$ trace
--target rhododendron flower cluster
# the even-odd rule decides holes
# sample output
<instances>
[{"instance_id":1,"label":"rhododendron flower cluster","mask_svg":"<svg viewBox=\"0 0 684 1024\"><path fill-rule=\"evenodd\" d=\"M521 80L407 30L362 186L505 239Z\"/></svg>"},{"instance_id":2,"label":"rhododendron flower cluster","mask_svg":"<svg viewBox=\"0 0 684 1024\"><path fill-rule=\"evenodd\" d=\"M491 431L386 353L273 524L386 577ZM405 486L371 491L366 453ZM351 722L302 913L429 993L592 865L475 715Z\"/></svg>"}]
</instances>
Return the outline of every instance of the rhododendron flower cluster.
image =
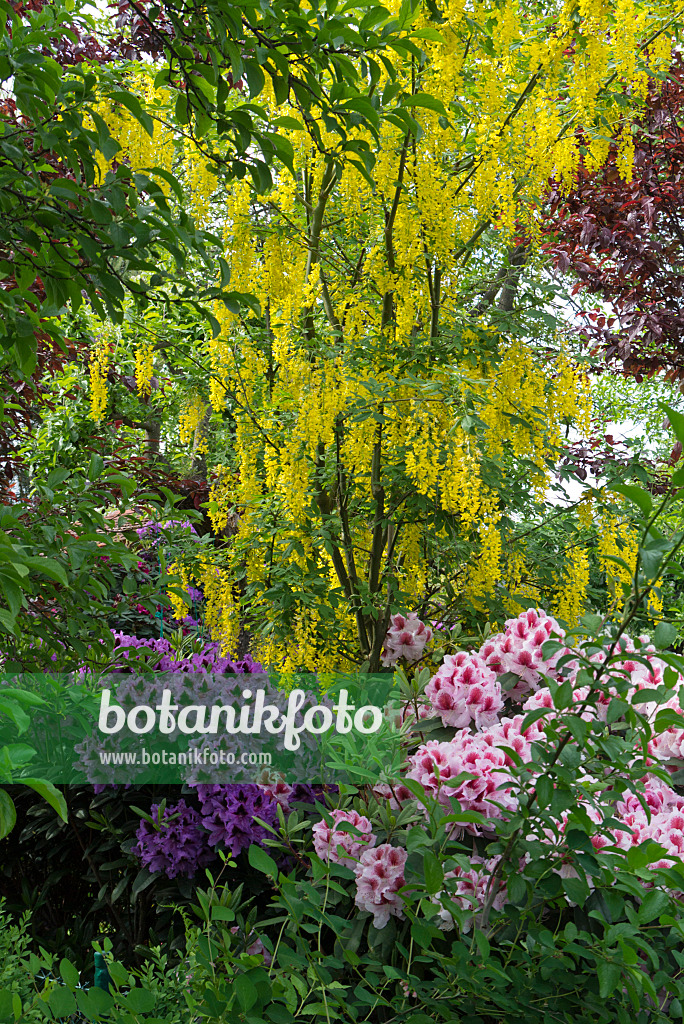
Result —
<instances>
[{"instance_id":1,"label":"rhododendron flower cluster","mask_svg":"<svg viewBox=\"0 0 684 1024\"><path fill-rule=\"evenodd\" d=\"M463 910L475 913L485 905L490 884L497 887L492 902L493 910L501 910L507 901L506 887L500 878L492 881L492 876L500 858L492 858L485 860L478 856L472 856L468 870L458 866L453 870L445 872L444 881L448 884L443 891L437 893L432 901L438 909L436 924L442 931L451 931L455 926L454 918L443 902L445 898L452 901ZM462 929L464 933L470 931L472 924L472 917L464 923Z\"/></svg>"},{"instance_id":2,"label":"rhododendron flower cluster","mask_svg":"<svg viewBox=\"0 0 684 1024\"><path fill-rule=\"evenodd\" d=\"M254 661L249 653L237 660L221 654L221 643L212 641L205 643L201 651L192 653L186 657L178 658L170 641L164 638L152 639L143 639L117 631L112 631L114 642L113 656L116 660L116 664L112 671L126 671L127 661L134 661L136 657L135 652L141 649L150 651L162 656L155 666L156 671L179 672L201 672L219 675L263 672L265 668L259 663Z\"/></svg>"},{"instance_id":3,"label":"rhododendron flower cluster","mask_svg":"<svg viewBox=\"0 0 684 1024\"><path fill-rule=\"evenodd\" d=\"M408 778L415 780L445 807L450 809L450 799L455 798L462 809L475 811L489 818L499 818L505 809L515 809L516 799L504 784L511 779L506 767L506 754L498 748L482 733L471 734L464 731L455 736L453 740L444 742L428 741L409 759L410 768ZM473 777L453 784L448 783L465 773Z\"/></svg>"},{"instance_id":4,"label":"rhododendron flower cluster","mask_svg":"<svg viewBox=\"0 0 684 1024\"><path fill-rule=\"evenodd\" d=\"M375 848L363 850L355 869L356 885L355 903L360 909L372 913L374 926L381 929L388 923L390 916L403 917L403 902L398 892L405 886L404 869L408 855L406 851L386 843Z\"/></svg>"},{"instance_id":5,"label":"rhododendron flower cluster","mask_svg":"<svg viewBox=\"0 0 684 1024\"><path fill-rule=\"evenodd\" d=\"M151 872L162 871L170 879L180 876L193 877L199 869L209 864L214 857L214 852L208 847L206 831L202 828L201 815L181 798L176 805L168 805L159 818L160 804L152 805L150 816L161 826L157 828L145 819L142 819L136 833L137 843L132 851Z\"/></svg>"},{"instance_id":6,"label":"rhododendron flower cluster","mask_svg":"<svg viewBox=\"0 0 684 1024\"><path fill-rule=\"evenodd\" d=\"M269 834L266 828L256 822L255 815L271 826L277 821L277 805L275 800L255 784L228 784L224 785L200 785L196 787L201 807L201 822L208 832L208 842L210 846L224 845L235 856L254 843L261 844Z\"/></svg>"},{"instance_id":7,"label":"rhododendron flower cluster","mask_svg":"<svg viewBox=\"0 0 684 1024\"><path fill-rule=\"evenodd\" d=\"M432 677L427 685L425 693L434 711L446 725L458 728L466 728L472 721L478 729L494 724L503 705L500 685L495 674L479 655L460 652L455 655L446 657L438 672Z\"/></svg>"},{"instance_id":8,"label":"rhododendron flower cluster","mask_svg":"<svg viewBox=\"0 0 684 1024\"><path fill-rule=\"evenodd\" d=\"M351 866L358 860L362 851L375 845L376 838L372 833L372 826L367 817L361 815L355 810L346 811L335 808L331 813L333 824L332 828L324 819L313 826L314 848L317 855L324 861ZM353 826L361 835L356 835L350 832L336 827L343 823Z\"/></svg>"},{"instance_id":9,"label":"rhododendron flower cluster","mask_svg":"<svg viewBox=\"0 0 684 1024\"><path fill-rule=\"evenodd\" d=\"M532 689L537 690L544 675L551 675L560 656L560 652L547 659L542 652L542 645L551 638L561 639L566 635L555 619L536 609L530 609L507 621L505 631L488 639L479 652L489 668L498 674L513 673L521 678L514 690L509 691L509 696L519 696Z\"/></svg>"},{"instance_id":10,"label":"rhododendron flower cluster","mask_svg":"<svg viewBox=\"0 0 684 1024\"><path fill-rule=\"evenodd\" d=\"M172 529L185 530L189 531L190 535L194 535L193 539L197 538L197 532L192 524L189 520L178 521L174 520L165 521L163 524L151 520L142 524L135 532L140 539L151 537L158 537L163 531Z\"/></svg>"},{"instance_id":11,"label":"rhododendron flower cluster","mask_svg":"<svg viewBox=\"0 0 684 1024\"><path fill-rule=\"evenodd\" d=\"M409 662L416 662L422 657L426 644L432 639L433 633L431 628L427 626L418 618L417 613L413 612L405 616L398 614L393 615L390 621L390 626L386 635L382 655L382 665L387 666L393 666L402 656Z\"/></svg>"}]
</instances>

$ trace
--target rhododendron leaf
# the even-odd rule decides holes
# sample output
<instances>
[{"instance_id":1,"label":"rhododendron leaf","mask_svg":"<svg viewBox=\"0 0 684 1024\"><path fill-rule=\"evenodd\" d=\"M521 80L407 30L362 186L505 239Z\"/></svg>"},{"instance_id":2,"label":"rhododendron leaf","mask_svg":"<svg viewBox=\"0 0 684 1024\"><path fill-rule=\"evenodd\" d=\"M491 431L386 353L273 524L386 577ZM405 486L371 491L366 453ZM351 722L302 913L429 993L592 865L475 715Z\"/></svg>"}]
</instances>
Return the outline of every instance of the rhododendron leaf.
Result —
<instances>
[{"instance_id":1,"label":"rhododendron leaf","mask_svg":"<svg viewBox=\"0 0 684 1024\"><path fill-rule=\"evenodd\" d=\"M11 797L4 789L0 789L0 839L5 838L12 830L16 822L16 810L15 805Z\"/></svg>"},{"instance_id":2,"label":"rhododendron leaf","mask_svg":"<svg viewBox=\"0 0 684 1024\"><path fill-rule=\"evenodd\" d=\"M656 690L652 689L643 689L633 694L630 699L633 705L655 701L659 703L664 701L666 698Z\"/></svg>"},{"instance_id":3,"label":"rhododendron leaf","mask_svg":"<svg viewBox=\"0 0 684 1024\"><path fill-rule=\"evenodd\" d=\"M569 707L572 700L573 692L573 685L571 680L566 680L556 691L553 697L553 702L555 709L562 710Z\"/></svg>"},{"instance_id":4,"label":"rhododendron leaf","mask_svg":"<svg viewBox=\"0 0 684 1024\"><path fill-rule=\"evenodd\" d=\"M465 810L453 813L440 818L440 823L446 824L455 823L473 823L482 825L486 823L487 819L482 813L476 811Z\"/></svg>"},{"instance_id":5,"label":"rhododendron leaf","mask_svg":"<svg viewBox=\"0 0 684 1024\"><path fill-rule=\"evenodd\" d=\"M249 847L248 854L248 859L251 866L256 870L273 878L277 878L278 874L277 864L259 845L253 844Z\"/></svg>"},{"instance_id":6,"label":"rhododendron leaf","mask_svg":"<svg viewBox=\"0 0 684 1024\"><path fill-rule=\"evenodd\" d=\"M637 916L640 924L647 924L659 917L670 905L671 897L664 891L660 889L653 889L645 895L639 908Z\"/></svg>"},{"instance_id":7,"label":"rhododendron leaf","mask_svg":"<svg viewBox=\"0 0 684 1024\"><path fill-rule=\"evenodd\" d=\"M444 880L444 872L441 864L435 855L432 851L426 851L423 858L423 866L426 886L429 893L433 894L439 891L443 884Z\"/></svg>"},{"instance_id":8,"label":"rhododendron leaf","mask_svg":"<svg viewBox=\"0 0 684 1024\"><path fill-rule=\"evenodd\" d=\"M618 720L625 712L628 706L626 702L617 698L613 698L610 702L607 710L607 714L606 718L607 724L612 724Z\"/></svg>"},{"instance_id":9,"label":"rhododendron leaf","mask_svg":"<svg viewBox=\"0 0 684 1024\"><path fill-rule=\"evenodd\" d=\"M596 633L600 631L603 623L601 616L594 614L586 614L580 619L580 623L588 629L592 633Z\"/></svg>"},{"instance_id":10,"label":"rhododendron leaf","mask_svg":"<svg viewBox=\"0 0 684 1024\"><path fill-rule=\"evenodd\" d=\"M550 708L537 708L527 713L523 720L520 730L521 734L525 733L529 727L539 720L547 716L551 710Z\"/></svg>"},{"instance_id":11,"label":"rhododendron leaf","mask_svg":"<svg viewBox=\"0 0 684 1024\"><path fill-rule=\"evenodd\" d=\"M681 729L683 720L682 716L672 709L668 708L664 708L657 713L653 727L654 734L658 734L670 728Z\"/></svg>"},{"instance_id":12,"label":"rhododendron leaf","mask_svg":"<svg viewBox=\"0 0 684 1024\"><path fill-rule=\"evenodd\" d=\"M506 879L506 886L508 895L512 902L517 904L521 903L526 899L527 891L527 883L522 875L513 873Z\"/></svg>"},{"instance_id":13,"label":"rhododendron leaf","mask_svg":"<svg viewBox=\"0 0 684 1024\"><path fill-rule=\"evenodd\" d=\"M539 807L543 809L549 805L553 791L553 780L547 775L542 775L535 781L535 791Z\"/></svg>"}]
</instances>

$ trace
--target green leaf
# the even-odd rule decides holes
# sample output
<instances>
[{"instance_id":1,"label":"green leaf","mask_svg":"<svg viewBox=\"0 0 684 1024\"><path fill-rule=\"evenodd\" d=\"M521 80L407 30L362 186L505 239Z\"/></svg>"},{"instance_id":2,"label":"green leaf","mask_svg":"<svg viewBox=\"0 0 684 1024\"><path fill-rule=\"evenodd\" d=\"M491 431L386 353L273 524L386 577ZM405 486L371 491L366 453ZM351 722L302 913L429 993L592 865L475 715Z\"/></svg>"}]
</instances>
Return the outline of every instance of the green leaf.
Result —
<instances>
[{"instance_id":1,"label":"green leaf","mask_svg":"<svg viewBox=\"0 0 684 1024\"><path fill-rule=\"evenodd\" d=\"M234 986L238 1001L243 1011L246 1012L256 1003L258 996L257 990L249 979L242 974L235 977Z\"/></svg>"},{"instance_id":2,"label":"green leaf","mask_svg":"<svg viewBox=\"0 0 684 1024\"><path fill-rule=\"evenodd\" d=\"M658 889L654 889L647 893L642 901L637 914L638 920L640 924L648 924L669 909L671 904L671 899L665 891Z\"/></svg>"},{"instance_id":3,"label":"green leaf","mask_svg":"<svg viewBox=\"0 0 684 1024\"><path fill-rule=\"evenodd\" d=\"M402 106L407 107L419 107L428 109L437 112L443 116L447 117L447 112L442 102L429 94L425 93L418 93L414 95L405 97L402 101Z\"/></svg>"},{"instance_id":4,"label":"green leaf","mask_svg":"<svg viewBox=\"0 0 684 1024\"><path fill-rule=\"evenodd\" d=\"M51 989L48 998L48 1003L50 1008L57 1018L67 1018L76 1011L77 1007L76 1000L72 992L67 988L58 985Z\"/></svg>"},{"instance_id":5,"label":"green leaf","mask_svg":"<svg viewBox=\"0 0 684 1024\"><path fill-rule=\"evenodd\" d=\"M622 970L620 965L611 961L601 959L597 962L597 974L599 982L599 994L602 999L606 999L611 995L618 985L621 978Z\"/></svg>"},{"instance_id":6,"label":"green leaf","mask_svg":"<svg viewBox=\"0 0 684 1024\"><path fill-rule=\"evenodd\" d=\"M4 789L0 789L0 839L5 838L12 830L16 823L16 809L13 800Z\"/></svg>"},{"instance_id":7,"label":"green leaf","mask_svg":"<svg viewBox=\"0 0 684 1024\"><path fill-rule=\"evenodd\" d=\"M441 863L432 851L428 850L424 853L423 863L426 887L430 894L435 894L442 888L444 879L444 873Z\"/></svg>"},{"instance_id":8,"label":"green leaf","mask_svg":"<svg viewBox=\"0 0 684 1024\"><path fill-rule=\"evenodd\" d=\"M539 807L543 809L549 805L553 792L553 783L551 778L547 775L541 775L536 781L535 786L535 790Z\"/></svg>"},{"instance_id":9,"label":"green leaf","mask_svg":"<svg viewBox=\"0 0 684 1024\"><path fill-rule=\"evenodd\" d=\"M154 123L152 118L143 108L141 102L138 97L131 93L123 90L111 93L110 98L120 103L128 109L142 126L152 139L154 132Z\"/></svg>"},{"instance_id":10,"label":"green leaf","mask_svg":"<svg viewBox=\"0 0 684 1024\"><path fill-rule=\"evenodd\" d=\"M53 808L63 821L66 822L68 817L68 811L65 799L62 793L50 782L46 780L31 778L20 778L21 785L26 785L34 790L47 801L49 805Z\"/></svg>"},{"instance_id":11,"label":"green leaf","mask_svg":"<svg viewBox=\"0 0 684 1024\"><path fill-rule=\"evenodd\" d=\"M224 906L219 905L211 908L211 921L218 921L233 922L235 919L235 912L229 908Z\"/></svg>"},{"instance_id":12,"label":"green leaf","mask_svg":"<svg viewBox=\"0 0 684 1024\"><path fill-rule=\"evenodd\" d=\"M619 485L611 485L611 490L615 492L623 495L639 507L645 516L648 517L652 510L652 500L649 493L636 485L625 484Z\"/></svg>"},{"instance_id":13,"label":"green leaf","mask_svg":"<svg viewBox=\"0 0 684 1024\"><path fill-rule=\"evenodd\" d=\"M134 1013L146 1013L152 1010L156 1003L156 995L151 991L140 987L136 987L131 989L125 999L126 1007Z\"/></svg>"},{"instance_id":14,"label":"green leaf","mask_svg":"<svg viewBox=\"0 0 684 1024\"><path fill-rule=\"evenodd\" d=\"M80 982L79 972L71 962L65 958L60 961L60 975L67 986L71 989L77 988L79 986Z\"/></svg>"},{"instance_id":15,"label":"green leaf","mask_svg":"<svg viewBox=\"0 0 684 1024\"><path fill-rule=\"evenodd\" d=\"M93 453L90 460L88 471L88 480L92 482L98 478L104 467L104 460L100 455Z\"/></svg>"},{"instance_id":16,"label":"green leaf","mask_svg":"<svg viewBox=\"0 0 684 1024\"><path fill-rule=\"evenodd\" d=\"M664 403L659 403L666 413L671 426L678 441L684 446L684 415Z\"/></svg>"},{"instance_id":17,"label":"green leaf","mask_svg":"<svg viewBox=\"0 0 684 1024\"><path fill-rule=\"evenodd\" d=\"M580 878L571 878L562 879L563 890L570 901L578 906L582 907L589 897L590 893L589 888L585 881Z\"/></svg>"},{"instance_id":18,"label":"green leaf","mask_svg":"<svg viewBox=\"0 0 684 1024\"><path fill-rule=\"evenodd\" d=\"M678 630L672 623L661 621L656 627L654 634L654 642L655 646L661 649L667 649L673 644L677 637Z\"/></svg>"},{"instance_id":19,"label":"green leaf","mask_svg":"<svg viewBox=\"0 0 684 1024\"><path fill-rule=\"evenodd\" d=\"M52 558L36 556L30 556L24 558L24 563L31 572L36 572L45 575L63 585L68 587L68 580L65 569L57 562Z\"/></svg>"},{"instance_id":20,"label":"green leaf","mask_svg":"<svg viewBox=\"0 0 684 1024\"><path fill-rule=\"evenodd\" d=\"M267 854L263 848L253 843L249 848L248 853L248 859L251 866L256 870L272 878L277 878L278 874L277 866L274 860Z\"/></svg>"}]
</instances>

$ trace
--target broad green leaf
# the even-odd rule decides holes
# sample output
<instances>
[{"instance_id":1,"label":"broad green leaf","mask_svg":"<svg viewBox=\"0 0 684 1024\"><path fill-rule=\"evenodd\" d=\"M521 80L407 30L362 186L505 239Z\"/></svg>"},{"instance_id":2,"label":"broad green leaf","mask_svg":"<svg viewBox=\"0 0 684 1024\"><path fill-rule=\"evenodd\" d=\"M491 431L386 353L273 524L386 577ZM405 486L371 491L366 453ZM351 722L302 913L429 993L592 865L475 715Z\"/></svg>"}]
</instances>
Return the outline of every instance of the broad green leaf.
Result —
<instances>
[{"instance_id":1,"label":"broad green leaf","mask_svg":"<svg viewBox=\"0 0 684 1024\"><path fill-rule=\"evenodd\" d=\"M67 805L63 794L50 782L46 780L31 778L22 778L18 780L22 785L26 785L34 790L47 801L63 821L67 822L68 812Z\"/></svg>"},{"instance_id":2,"label":"broad green leaf","mask_svg":"<svg viewBox=\"0 0 684 1024\"><path fill-rule=\"evenodd\" d=\"M611 485L611 490L624 496L637 505L646 517L650 516L652 509L652 500L650 494L642 488L632 484L622 484L618 485Z\"/></svg>"},{"instance_id":3,"label":"broad green leaf","mask_svg":"<svg viewBox=\"0 0 684 1024\"><path fill-rule=\"evenodd\" d=\"M274 860L267 854L263 848L253 843L249 848L248 853L248 859L251 866L256 870L273 878L277 878L278 874L277 866Z\"/></svg>"},{"instance_id":4,"label":"broad green leaf","mask_svg":"<svg viewBox=\"0 0 684 1024\"><path fill-rule=\"evenodd\" d=\"M13 801L9 795L4 789L0 789L0 839L5 838L12 830L16 823L16 809Z\"/></svg>"},{"instance_id":5,"label":"broad green leaf","mask_svg":"<svg viewBox=\"0 0 684 1024\"><path fill-rule=\"evenodd\" d=\"M614 992L621 980L622 970L620 964L600 958L597 962L597 974L599 982L599 994L602 999L607 999Z\"/></svg>"}]
</instances>

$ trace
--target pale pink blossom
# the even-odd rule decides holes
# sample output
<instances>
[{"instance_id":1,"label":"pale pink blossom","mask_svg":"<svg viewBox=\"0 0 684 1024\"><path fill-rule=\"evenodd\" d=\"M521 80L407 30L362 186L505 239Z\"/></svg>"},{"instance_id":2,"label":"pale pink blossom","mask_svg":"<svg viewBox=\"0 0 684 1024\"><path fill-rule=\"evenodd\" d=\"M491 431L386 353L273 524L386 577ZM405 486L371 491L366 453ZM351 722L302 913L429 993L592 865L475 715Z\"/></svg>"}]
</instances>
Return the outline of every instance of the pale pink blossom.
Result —
<instances>
[{"instance_id":1,"label":"pale pink blossom","mask_svg":"<svg viewBox=\"0 0 684 1024\"><path fill-rule=\"evenodd\" d=\"M364 850L361 854L359 863L355 866L356 884L355 904L360 909L372 913L374 926L379 929L386 927L391 915L403 919L403 902L397 891L405 886L404 869L408 854L404 849L394 847L390 844L383 844L377 848Z\"/></svg>"},{"instance_id":2,"label":"pale pink blossom","mask_svg":"<svg viewBox=\"0 0 684 1024\"><path fill-rule=\"evenodd\" d=\"M544 728L543 721L539 720L528 726L524 733L520 731L525 717L523 714L504 718L495 725L483 731L482 737L485 742L498 748L508 748L514 751L524 763L530 763L532 759L532 742L538 742L544 738ZM506 751L502 750L505 765L510 768L515 762Z\"/></svg>"},{"instance_id":3,"label":"pale pink blossom","mask_svg":"<svg viewBox=\"0 0 684 1024\"><path fill-rule=\"evenodd\" d=\"M257 784L261 790L269 794L283 809L286 814L289 810L289 799L295 788L281 779L274 779L266 782L259 782Z\"/></svg>"},{"instance_id":4,"label":"pale pink blossom","mask_svg":"<svg viewBox=\"0 0 684 1024\"><path fill-rule=\"evenodd\" d=\"M435 712L442 720L445 725L465 729L473 721L477 729L493 725L497 720L498 713L503 707L501 688L494 673L479 655L460 652L455 655L447 656L438 671L430 680L426 687L425 694Z\"/></svg>"},{"instance_id":5,"label":"pale pink blossom","mask_svg":"<svg viewBox=\"0 0 684 1024\"><path fill-rule=\"evenodd\" d=\"M561 653L557 653L549 659L543 658L542 645L551 638L562 639L565 633L555 619L536 609L529 609L515 618L507 620L505 631L487 640L478 653L496 674L512 673L520 677L520 681L508 694L517 698L531 689L536 690L542 682L542 675L552 675Z\"/></svg>"},{"instance_id":6,"label":"pale pink blossom","mask_svg":"<svg viewBox=\"0 0 684 1024\"><path fill-rule=\"evenodd\" d=\"M355 810L334 809L330 813L334 823L332 827L324 820L317 822L313 827L314 850L322 860L352 867L358 859L362 851L375 845L376 838L372 833L372 826L367 817L361 815ZM356 835L348 831L336 827L345 822L357 829L360 835Z\"/></svg>"},{"instance_id":7,"label":"pale pink blossom","mask_svg":"<svg viewBox=\"0 0 684 1024\"><path fill-rule=\"evenodd\" d=\"M416 662L421 658L427 643L432 639L433 631L419 619L417 613L413 612L406 616L399 614L393 615L390 621L390 626L385 637L384 646L381 659L384 666L392 666L402 657L411 662Z\"/></svg>"},{"instance_id":8,"label":"pale pink blossom","mask_svg":"<svg viewBox=\"0 0 684 1024\"><path fill-rule=\"evenodd\" d=\"M506 781L510 779L506 754L487 740L486 734L460 732L449 742L427 741L409 760L410 769L407 776L416 781L446 809L451 810L450 799L455 798L463 810L474 810L489 819L501 818L503 812L501 808L513 810L518 804L510 789L505 787ZM454 786L446 783L463 773L470 773L474 778L465 780Z\"/></svg>"},{"instance_id":9,"label":"pale pink blossom","mask_svg":"<svg viewBox=\"0 0 684 1024\"><path fill-rule=\"evenodd\" d=\"M394 783L391 785L387 783L379 783L374 786L372 790L375 796L379 799L387 799L392 810L399 810L404 803L409 800L415 799L414 794L404 785L400 783Z\"/></svg>"},{"instance_id":10,"label":"pale pink blossom","mask_svg":"<svg viewBox=\"0 0 684 1024\"><path fill-rule=\"evenodd\" d=\"M505 883L500 878L492 883L491 878L500 858L491 858L486 860L474 855L470 860L470 868L466 870L457 865L456 870L445 872L444 881L449 884L432 898L432 902L438 907L438 914L435 922L442 931L450 931L456 926L452 914L442 903L442 899L449 899L462 909L474 913L484 907L490 883L497 886L491 907L495 910L501 910L508 900ZM462 931L467 933L472 926L472 915L464 925Z\"/></svg>"}]
</instances>

